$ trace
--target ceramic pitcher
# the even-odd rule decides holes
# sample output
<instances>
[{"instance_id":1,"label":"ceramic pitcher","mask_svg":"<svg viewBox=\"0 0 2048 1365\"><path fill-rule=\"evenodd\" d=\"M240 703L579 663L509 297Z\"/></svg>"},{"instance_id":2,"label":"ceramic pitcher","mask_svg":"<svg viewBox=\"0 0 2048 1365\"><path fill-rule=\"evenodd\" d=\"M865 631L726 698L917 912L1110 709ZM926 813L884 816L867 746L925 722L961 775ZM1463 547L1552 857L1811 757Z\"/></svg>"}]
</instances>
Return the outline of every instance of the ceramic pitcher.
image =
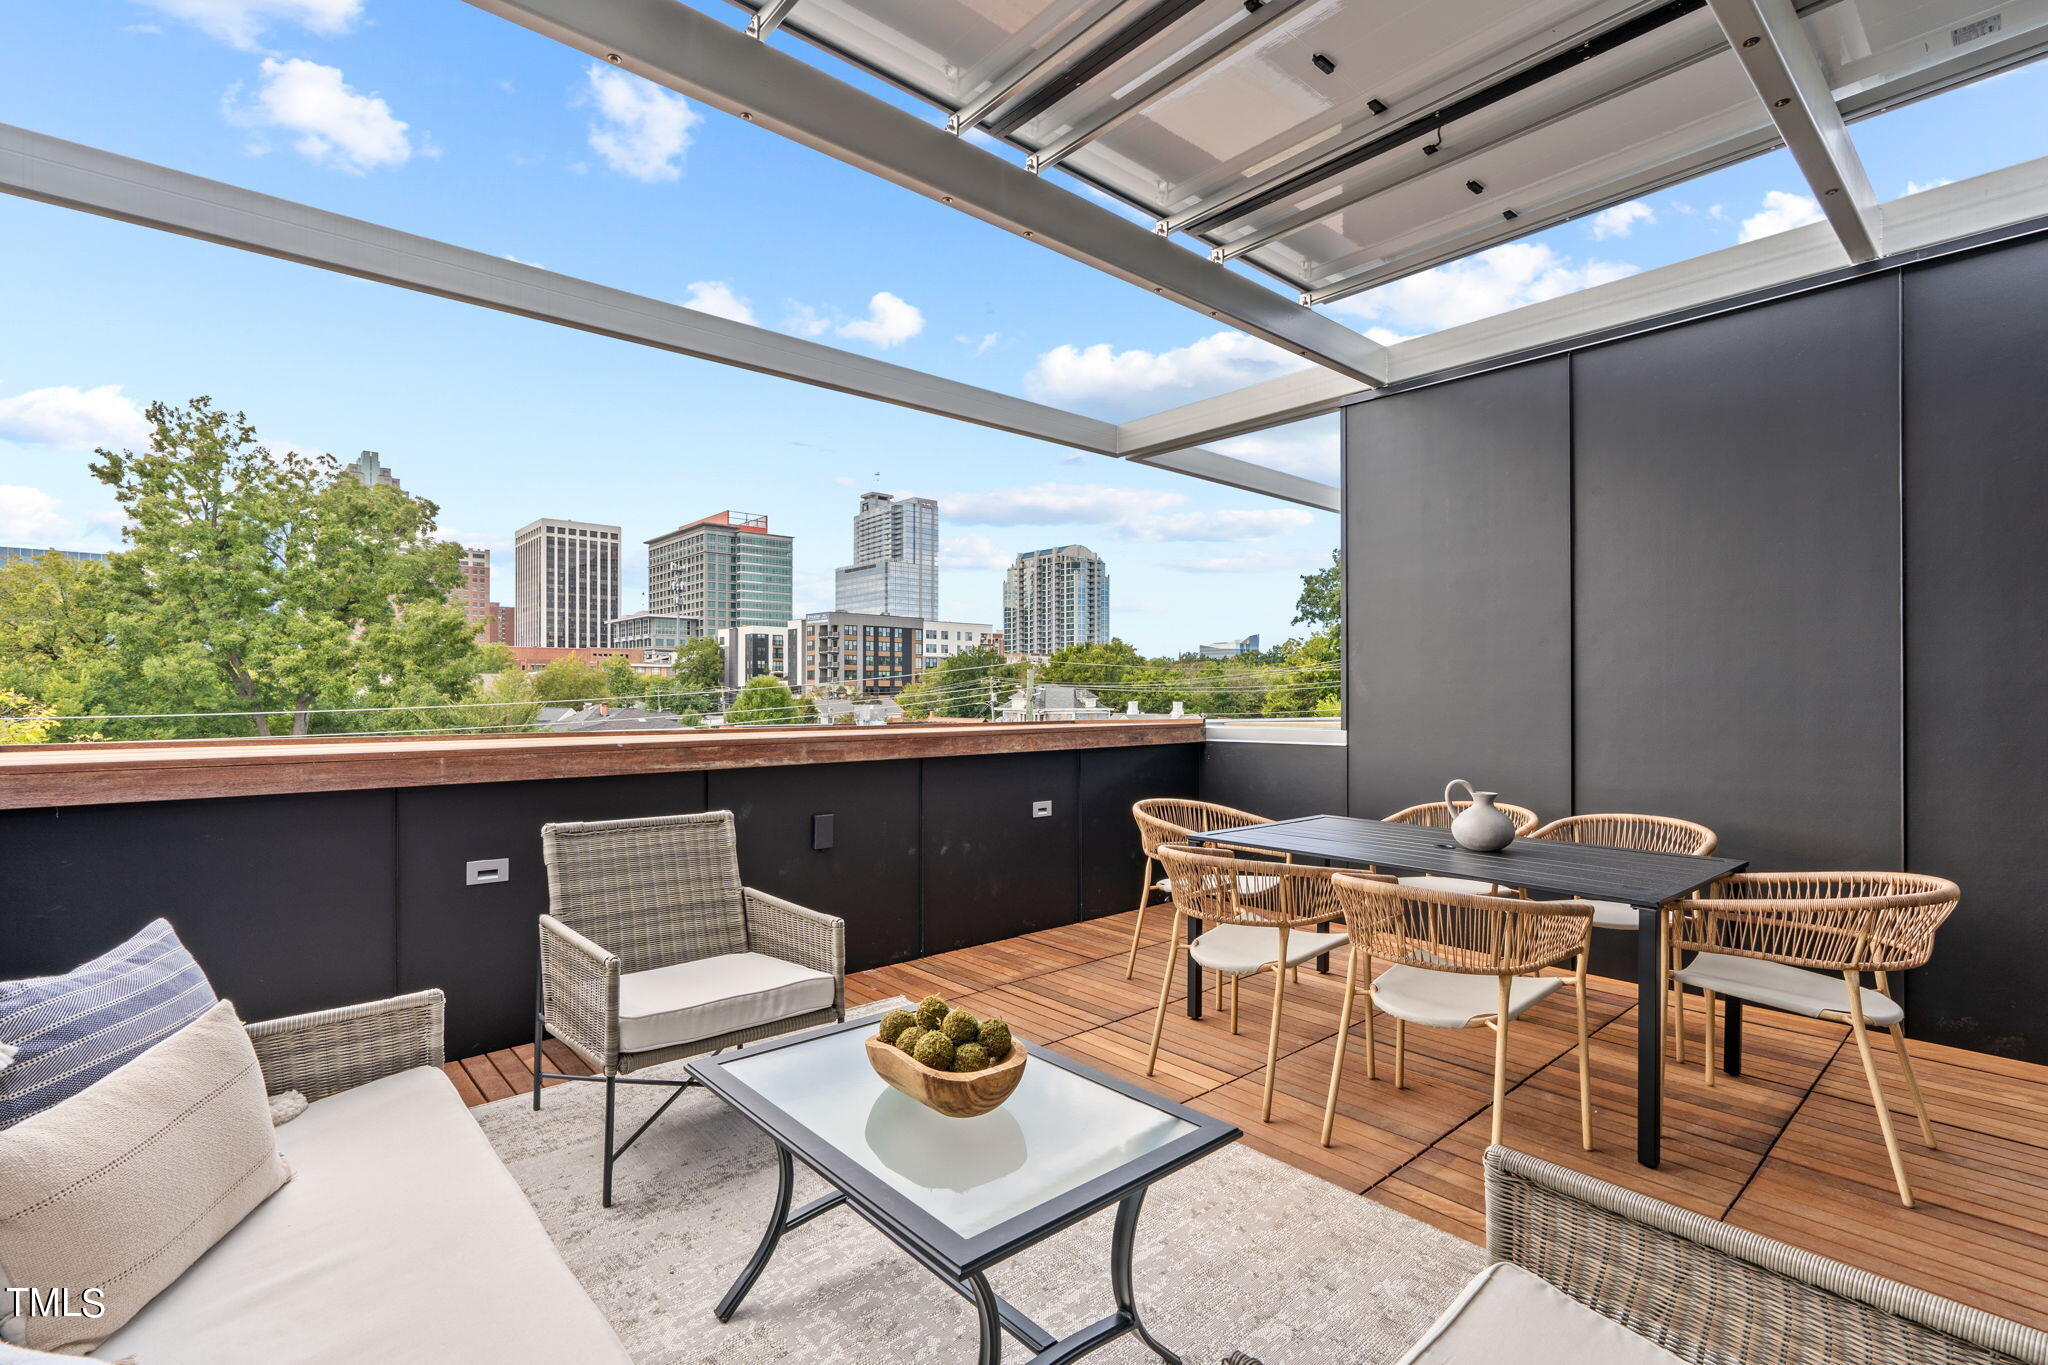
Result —
<instances>
[{"instance_id":1,"label":"ceramic pitcher","mask_svg":"<svg viewBox=\"0 0 2048 1365\"><path fill-rule=\"evenodd\" d=\"M1465 779L1454 779L1445 787L1445 803L1455 811L1454 791L1462 786L1470 804L1451 821L1450 830L1453 840L1465 849L1491 853L1505 848L1516 838L1513 820L1493 803L1498 793L1477 791Z\"/></svg>"}]
</instances>

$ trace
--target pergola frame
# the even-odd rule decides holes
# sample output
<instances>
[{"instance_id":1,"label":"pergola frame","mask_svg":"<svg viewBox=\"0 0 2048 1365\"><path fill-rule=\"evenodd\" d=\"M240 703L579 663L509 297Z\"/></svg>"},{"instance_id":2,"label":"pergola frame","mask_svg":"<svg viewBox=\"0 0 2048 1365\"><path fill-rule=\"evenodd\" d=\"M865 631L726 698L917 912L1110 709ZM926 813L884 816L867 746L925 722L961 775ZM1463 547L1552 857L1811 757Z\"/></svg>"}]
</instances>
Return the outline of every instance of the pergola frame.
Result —
<instances>
[{"instance_id":1,"label":"pergola frame","mask_svg":"<svg viewBox=\"0 0 2048 1365\"><path fill-rule=\"evenodd\" d=\"M1340 506L1337 487L1202 447L1209 443L1334 411L1380 387L1412 384L1750 296L1913 257L2048 214L2048 157L1878 204L1849 139L1841 111L1869 112L1898 96L1875 87L1837 109L1788 0L1708 0L1823 208L1827 220L1385 347L1245 277L1089 202L763 43L798 0L763 0L745 35L673 0L468 0L475 5L1102 269L1309 359L1310 367L1232 392L1118 424L914 370L897 364L0 124L0 191L1003 430L1328 511ZM1007 114L1150 11L1130 0L1104 6L1068 40L999 78L955 120L963 130L1000 110ZM1131 90L1128 103L1045 151L1062 155L1238 50L1272 21L1313 0L1270 0ZM2032 35L2018 35L1994 57L2007 63L2031 56ZM1759 148L1709 148L1699 155L1724 161Z\"/></svg>"}]
</instances>

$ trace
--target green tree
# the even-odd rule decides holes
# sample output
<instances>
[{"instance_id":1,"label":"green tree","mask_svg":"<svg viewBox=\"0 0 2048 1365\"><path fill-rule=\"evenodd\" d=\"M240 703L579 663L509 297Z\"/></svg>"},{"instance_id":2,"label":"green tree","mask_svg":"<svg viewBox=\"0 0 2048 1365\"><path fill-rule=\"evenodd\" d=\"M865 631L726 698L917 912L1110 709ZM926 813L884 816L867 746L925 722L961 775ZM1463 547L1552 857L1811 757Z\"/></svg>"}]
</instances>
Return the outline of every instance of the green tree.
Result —
<instances>
[{"instance_id":1,"label":"green tree","mask_svg":"<svg viewBox=\"0 0 2048 1365\"><path fill-rule=\"evenodd\" d=\"M1024 673L1023 665L1006 663L1002 655L993 649L979 648L946 657L936 668L928 669L896 698L907 714L919 719L934 715L953 718L986 718L990 715L989 694L995 692L999 703L1006 699Z\"/></svg>"},{"instance_id":2,"label":"green tree","mask_svg":"<svg viewBox=\"0 0 2048 1365\"><path fill-rule=\"evenodd\" d=\"M642 698L648 684L642 675L635 672L627 659L615 656L604 660L599 669L599 690L591 695L607 698L626 704L632 704Z\"/></svg>"},{"instance_id":3,"label":"green tree","mask_svg":"<svg viewBox=\"0 0 2048 1365\"><path fill-rule=\"evenodd\" d=\"M608 695L604 688L604 679L598 669L578 659L566 657L552 660L531 678L533 696L545 705L559 705L569 702L580 702Z\"/></svg>"},{"instance_id":4,"label":"green tree","mask_svg":"<svg viewBox=\"0 0 2048 1365\"><path fill-rule=\"evenodd\" d=\"M505 654L502 665L483 679L473 692L474 705L435 711L431 722L416 722L454 731L496 731L511 733L534 727L538 719L539 704L530 678L512 666L509 654L502 646L493 646Z\"/></svg>"},{"instance_id":5,"label":"green tree","mask_svg":"<svg viewBox=\"0 0 2048 1365\"><path fill-rule=\"evenodd\" d=\"M1330 565L1304 576L1292 624L1307 625L1320 632L1336 632L1341 625L1342 609L1342 570L1339 552L1333 549Z\"/></svg>"},{"instance_id":6,"label":"green tree","mask_svg":"<svg viewBox=\"0 0 2048 1365\"><path fill-rule=\"evenodd\" d=\"M723 652L715 638L700 637L686 642L676 651L674 673L668 677L651 680L648 685L649 705L684 715L700 715L717 709L723 696Z\"/></svg>"},{"instance_id":7,"label":"green tree","mask_svg":"<svg viewBox=\"0 0 2048 1365\"><path fill-rule=\"evenodd\" d=\"M121 682L120 672L109 657L107 569L103 562L72 560L54 552L0 566L0 685L37 704L44 716L113 711L112 699ZM45 739L77 739L92 722L52 722Z\"/></svg>"},{"instance_id":8,"label":"green tree","mask_svg":"<svg viewBox=\"0 0 2048 1365\"><path fill-rule=\"evenodd\" d=\"M185 407L151 404L149 448L143 452L98 450L91 470L112 492L128 518L127 549L107 561L110 649L134 711L253 711L233 724L265 736L288 717L292 735L314 729L316 711L462 699L488 659L448 592L459 583L458 546L433 539L437 507L391 487L371 488L341 474L331 457L266 449L242 413L226 413L201 396ZM321 729L363 728L361 714L318 717Z\"/></svg>"},{"instance_id":9,"label":"green tree","mask_svg":"<svg viewBox=\"0 0 2048 1365\"><path fill-rule=\"evenodd\" d=\"M60 723L52 718L55 713L51 707L19 692L0 688L0 745L46 743L55 736Z\"/></svg>"},{"instance_id":10,"label":"green tree","mask_svg":"<svg viewBox=\"0 0 2048 1365\"><path fill-rule=\"evenodd\" d=\"M804 706L800 706L786 683L772 674L760 674L748 680L724 713L728 724L782 724L794 722L804 717ZM810 708L810 718L815 718L815 706Z\"/></svg>"}]
</instances>

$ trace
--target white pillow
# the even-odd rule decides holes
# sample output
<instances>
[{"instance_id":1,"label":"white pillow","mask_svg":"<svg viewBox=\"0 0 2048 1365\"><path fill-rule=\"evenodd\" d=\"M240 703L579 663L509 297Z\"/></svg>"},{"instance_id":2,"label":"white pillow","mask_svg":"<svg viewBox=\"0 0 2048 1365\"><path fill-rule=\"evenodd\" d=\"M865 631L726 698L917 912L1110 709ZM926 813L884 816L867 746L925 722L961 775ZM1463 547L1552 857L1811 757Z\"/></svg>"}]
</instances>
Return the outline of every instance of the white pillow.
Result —
<instances>
[{"instance_id":1,"label":"white pillow","mask_svg":"<svg viewBox=\"0 0 2048 1365\"><path fill-rule=\"evenodd\" d=\"M39 1350L84 1353L102 1343L290 1177L277 1151L256 1053L230 1003L223 1001L78 1093L0 1132L0 1274L7 1285L69 1290L74 1306L85 1301L84 1290L98 1290L99 1317L23 1314L16 1319L23 1345Z\"/></svg>"}]
</instances>

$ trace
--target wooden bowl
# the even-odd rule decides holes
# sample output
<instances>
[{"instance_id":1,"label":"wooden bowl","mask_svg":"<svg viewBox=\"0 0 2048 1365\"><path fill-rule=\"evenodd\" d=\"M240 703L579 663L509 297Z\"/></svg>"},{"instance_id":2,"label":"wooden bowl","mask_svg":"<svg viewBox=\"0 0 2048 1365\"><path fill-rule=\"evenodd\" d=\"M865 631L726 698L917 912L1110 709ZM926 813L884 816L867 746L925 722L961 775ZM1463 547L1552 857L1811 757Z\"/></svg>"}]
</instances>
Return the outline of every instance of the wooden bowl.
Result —
<instances>
[{"instance_id":1,"label":"wooden bowl","mask_svg":"<svg viewBox=\"0 0 2048 1365\"><path fill-rule=\"evenodd\" d=\"M1006 1101L1019 1085L1027 1054L1023 1041L1013 1037L1011 1051L1002 1061L978 1071L964 1073L935 1070L877 1036L867 1038L867 1054L874 1071L893 1088L942 1115L954 1118L971 1118L991 1112Z\"/></svg>"}]
</instances>

